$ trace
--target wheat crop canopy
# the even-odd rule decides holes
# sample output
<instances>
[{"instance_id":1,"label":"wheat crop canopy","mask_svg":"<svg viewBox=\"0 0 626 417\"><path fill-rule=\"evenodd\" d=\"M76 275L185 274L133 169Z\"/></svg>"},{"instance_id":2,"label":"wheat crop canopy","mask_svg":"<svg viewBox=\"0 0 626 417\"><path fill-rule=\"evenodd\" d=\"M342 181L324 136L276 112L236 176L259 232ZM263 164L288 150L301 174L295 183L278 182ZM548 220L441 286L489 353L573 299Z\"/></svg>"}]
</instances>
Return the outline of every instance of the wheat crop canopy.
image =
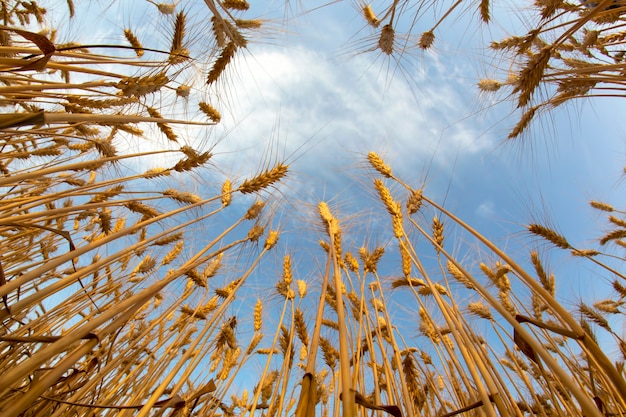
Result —
<instances>
[{"instance_id":1,"label":"wheat crop canopy","mask_svg":"<svg viewBox=\"0 0 626 417\"><path fill-rule=\"evenodd\" d=\"M624 27L626 4L619 0L518 2L394 0L321 2L214 0L75 2L74 1L1 1L0 45L0 415L5 416L378 416L626 416L625 268L626 224L623 193Z\"/></svg>"}]
</instances>

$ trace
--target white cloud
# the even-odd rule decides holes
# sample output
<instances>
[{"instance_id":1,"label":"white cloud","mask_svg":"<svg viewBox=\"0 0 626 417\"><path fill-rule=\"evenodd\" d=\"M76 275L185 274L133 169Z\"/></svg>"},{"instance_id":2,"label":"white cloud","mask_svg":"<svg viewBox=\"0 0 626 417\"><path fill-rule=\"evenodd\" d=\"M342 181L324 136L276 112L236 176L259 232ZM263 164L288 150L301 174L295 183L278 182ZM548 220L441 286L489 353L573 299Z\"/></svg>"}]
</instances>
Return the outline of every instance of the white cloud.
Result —
<instances>
[{"instance_id":1,"label":"white cloud","mask_svg":"<svg viewBox=\"0 0 626 417\"><path fill-rule=\"evenodd\" d=\"M446 75L437 67L430 68L429 81L417 87L410 85L400 74L390 80L379 68L371 65L371 55L336 61L314 50L302 48L282 49L265 47L257 50L235 63L236 74L232 74L235 91L229 91L228 102L232 111L223 114L222 128L233 132L217 147L222 150L238 150L238 159L248 151L257 155L265 149L279 118L280 122L279 141L286 143L287 152L292 151L310 140L324 143L307 151L298 161L298 169L306 171L317 168L321 159L344 160L348 166L355 163L344 158L372 150L382 151L391 157L398 156L399 163L410 165L431 157L441 140L441 145L435 156L435 163L448 165L461 147L464 155L476 153L493 145L487 137L479 138L471 120L456 122L465 116L466 99L447 84Z\"/></svg>"},{"instance_id":2,"label":"white cloud","mask_svg":"<svg viewBox=\"0 0 626 417\"><path fill-rule=\"evenodd\" d=\"M476 210L476 214L482 217L487 218L492 218L494 214L494 203L491 201L486 201L482 203L481 203Z\"/></svg>"}]
</instances>

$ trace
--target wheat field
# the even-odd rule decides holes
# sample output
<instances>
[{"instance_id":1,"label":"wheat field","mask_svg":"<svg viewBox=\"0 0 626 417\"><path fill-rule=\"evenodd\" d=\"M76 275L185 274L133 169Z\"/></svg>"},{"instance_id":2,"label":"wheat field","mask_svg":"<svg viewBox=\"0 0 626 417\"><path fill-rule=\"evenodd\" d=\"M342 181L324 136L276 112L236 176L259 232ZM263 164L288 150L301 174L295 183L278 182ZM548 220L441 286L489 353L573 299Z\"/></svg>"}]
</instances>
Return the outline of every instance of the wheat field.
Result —
<instances>
[{"instance_id":1,"label":"wheat field","mask_svg":"<svg viewBox=\"0 0 626 417\"><path fill-rule=\"evenodd\" d=\"M605 221L595 238L595 248L577 247L548 222L531 222L522 229L542 245L526 247L523 253L505 250L449 210L421 180L399 176L376 150L362 149L361 185L372 198L372 213L389 237L384 243L353 223L359 214L344 212L334 196L298 208L314 219L302 227L317 243L307 250L282 242L282 219L298 202L285 203L282 188L298 162L272 154L261 158L245 173L230 174L214 142L194 139L219 125L229 91L237 89L236 66L250 45L281 29L281 23L249 15L246 0L162 3L139 0L133 5L159 21L150 35L134 32L132 21L123 19L116 41L57 39L52 16L63 12L71 25L82 25L73 1L2 1L0 39L1 86L0 251L0 415L5 416L377 416L626 416L624 313L626 278L622 265L626 243L626 212L607 201L588 202ZM476 80L477 91L502 96L517 109L513 129L500 138L505 144L532 136L532 121L567 102L623 95L626 4L612 0L578 3L555 0L540 0L525 5L530 30L486 45L505 63L493 78ZM367 41L377 55L399 63L405 54L437 48L443 23L473 12L481 26L493 24L491 2L386 1L375 3L353 2L354 15L376 35ZM609 296L603 300L563 300L555 294L566 282L550 267L549 258L556 250L602 272ZM434 10L436 17L424 33L400 32L401 23L420 17L423 10Z\"/></svg>"}]
</instances>

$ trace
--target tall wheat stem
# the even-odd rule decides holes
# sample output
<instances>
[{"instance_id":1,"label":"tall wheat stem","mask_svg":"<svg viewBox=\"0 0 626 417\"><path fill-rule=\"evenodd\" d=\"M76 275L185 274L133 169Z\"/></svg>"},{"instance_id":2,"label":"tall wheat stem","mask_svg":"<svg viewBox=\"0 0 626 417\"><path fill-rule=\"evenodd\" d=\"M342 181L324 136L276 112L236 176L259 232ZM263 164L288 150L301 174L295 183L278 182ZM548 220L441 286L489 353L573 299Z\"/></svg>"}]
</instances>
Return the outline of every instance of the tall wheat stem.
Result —
<instances>
[{"instance_id":1,"label":"tall wheat stem","mask_svg":"<svg viewBox=\"0 0 626 417\"><path fill-rule=\"evenodd\" d=\"M332 264L334 283L336 291L337 313L339 333L340 357L340 373L342 393L342 401L343 417L354 417L355 413L355 399L351 384L350 364L349 339L346 323L346 318L342 291L343 285L341 277L341 270L338 263L335 247L335 237L332 229L329 225L330 249L330 257Z\"/></svg>"}]
</instances>

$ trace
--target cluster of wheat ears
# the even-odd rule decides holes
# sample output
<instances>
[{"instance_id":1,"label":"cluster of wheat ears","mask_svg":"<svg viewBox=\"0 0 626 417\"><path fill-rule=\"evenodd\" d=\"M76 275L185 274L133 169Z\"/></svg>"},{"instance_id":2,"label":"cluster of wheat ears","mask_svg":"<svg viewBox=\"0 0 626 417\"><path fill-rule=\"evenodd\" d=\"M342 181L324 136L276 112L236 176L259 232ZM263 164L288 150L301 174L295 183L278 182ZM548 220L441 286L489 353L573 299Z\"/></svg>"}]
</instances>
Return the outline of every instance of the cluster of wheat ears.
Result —
<instances>
[{"instance_id":1,"label":"cluster of wheat ears","mask_svg":"<svg viewBox=\"0 0 626 417\"><path fill-rule=\"evenodd\" d=\"M524 259L514 259L427 195L423 189L399 178L376 152L367 153L380 214L395 242L384 247L353 247L339 213L323 201L317 206L319 272L300 277L295 267L303 261L287 248L277 256L280 229L269 210L274 190L288 173L288 163L269 164L245 179L220 180L197 195L177 186L196 174L206 177L218 172L210 149L192 149L181 135L209 128L221 120L216 104L200 98L209 88L237 88L224 79L236 56L263 27L263 21L246 18L246 0L205 0L205 24L195 35L208 48L195 56L184 5L145 2L146 10L157 13L169 39L151 47L127 28L120 35L126 40L115 45L57 42L54 30L42 30L48 12L35 1L2 0L0 12L0 106L0 243L0 412L1 416L146 415L193 416L385 416L618 416L626 414L625 343L614 323L623 328L626 281L609 246L626 247L625 213L604 202L591 201L591 206L607 214L611 230L600 238L597 250L573 247L564 236L541 224L528 224L528 232L604 270L613 286L613 296L592 305L580 303L567 310L555 297L556 279L544 264L546 255L532 250ZM625 78L623 18L626 4L612 0L583 4L554 0L536 0L537 24L526 34L491 44L508 58L510 76L504 81L482 80L478 86L486 92L508 87L523 115L509 137L519 136L537 112L586 95L621 95ZM361 3L359 13L378 36L379 53L394 55L405 53L411 34L395 34L396 22L436 2L390 0L383 11ZM277 276L263 278L272 295L256 298L245 288L262 263L277 263ZM439 22L413 42L416 48L431 48L438 27L462 2L446 6ZM458 241L480 246L485 259L459 259ZM177 99L198 106L195 121L177 116ZM168 165L137 173L138 160L156 156ZM115 146L133 142L165 145L134 153ZM392 279L378 275L380 259L400 273ZM485 25L490 21L490 2L481 0L478 11ZM74 15L73 2L54 3ZM609 349L598 346L599 332ZM457 244L445 238L453 231Z\"/></svg>"}]
</instances>

